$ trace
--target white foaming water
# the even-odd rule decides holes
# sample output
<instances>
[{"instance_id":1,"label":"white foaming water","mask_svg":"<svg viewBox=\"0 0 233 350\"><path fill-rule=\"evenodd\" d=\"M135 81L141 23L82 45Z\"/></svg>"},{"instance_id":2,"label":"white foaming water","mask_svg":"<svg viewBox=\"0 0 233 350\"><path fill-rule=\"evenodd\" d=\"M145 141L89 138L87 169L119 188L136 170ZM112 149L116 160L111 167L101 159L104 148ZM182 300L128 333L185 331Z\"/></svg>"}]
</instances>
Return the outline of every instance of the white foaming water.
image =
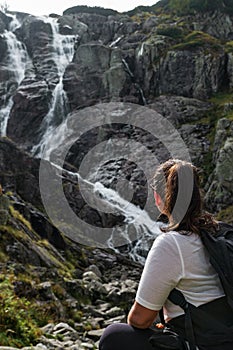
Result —
<instances>
[{"instance_id":1,"label":"white foaming water","mask_svg":"<svg viewBox=\"0 0 233 350\"><path fill-rule=\"evenodd\" d=\"M147 102L142 89L139 85L138 83L134 83L134 84L136 88L139 92L144 106L145 104L146 106ZM125 59L123 57L122 61L123 65L124 65L126 70L131 78L132 79L134 80L134 75Z\"/></svg>"},{"instance_id":2,"label":"white foaming water","mask_svg":"<svg viewBox=\"0 0 233 350\"><path fill-rule=\"evenodd\" d=\"M41 126L41 130L44 130L43 136L42 136L41 140L38 145L34 146L32 150L32 154L38 157L42 157L42 153L44 159L49 159L49 155L50 153L48 150L47 155L44 151L45 145L50 141L48 140L52 139L54 143L54 130L57 126L52 123L54 122L54 118L57 114L62 117L62 122L66 114L66 105L67 97L65 92L63 88L62 77L60 77L59 82L56 86L53 92L52 99L52 103L48 113L47 114L43 121ZM52 148L56 148L56 144L53 143Z\"/></svg>"},{"instance_id":3,"label":"white foaming water","mask_svg":"<svg viewBox=\"0 0 233 350\"><path fill-rule=\"evenodd\" d=\"M8 52L8 65L11 71L14 72L14 75L17 83L21 82L24 77L25 69L27 58L27 53L23 44L19 41L18 40L13 32L9 31L5 31L3 35L5 38L7 42Z\"/></svg>"},{"instance_id":4,"label":"white foaming water","mask_svg":"<svg viewBox=\"0 0 233 350\"><path fill-rule=\"evenodd\" d=\"M26 65L29 59L27 52L23 43L19 41L13 31L20 27L20 24L16 17L16 16L11 15L12 21L10 24L10 31L5 30L3 34L7 44L8 52L7 50L6 69L9 71L10 79L12 82L12 86L15 85L13 90L16 90L24 78L25 74ZM0 118L1 132L1 136L6 136L7 125L11 109L13 105L13 101L12 96L9 98L7 98L7 94L6 92L5 104L0 111L1 115Z\"/></svg>"},{"instance_id":5,"label":"white foaming water","mask_svg":"<svg viewBox=\"0 0 233 350\"><path fill-rule=\"evenodd\" d=\"M141 57L143 55L144 51L144 45L146 44L142 43L140 48L138 52L138 57Z\"/></svg>"},{"instance_id":6,"label":"white foaming water","mask_svg":"<svg viewBox=\"0 0 233 350\"><path fill-rule=\"evenodd\" d=\"M7 132L7 126L10 114L11 109L13 105L13 100L11 97L5 107L3 107L0 111L1 115L0 117L1 133L1 137L2 137L6 136Z\"/></svg>"},{"instance_id":7,"label":"white foaming water","mask_svg":"<svg viewBox=\"0 0 233 350\"><path fill-rule=\"evenodd\" d=\"M53 50L52 57L55 65L57 66L59 81L55 88L53 92L51 106L41 126L42 137L38 145L35 145L32 150L32 154L38 157L42 156L45 146L53 136L54 129L64 120L67 114L67 96L64 90L63 85L63 76L66 68L73 58L74 52L75 35L61 35L59 32L59 25L56 19L48 17L41 17L45 23L50 23L53 37ZM47 160L47 157L44 153L43 157Z\"/></svg>"},{"instance_id":8,"label":"white foaming water","mask_svg":"<svg viewBox=\"0 0 233 350\"><path fill-rule=\"evenodd\" d=\"M45 23L49 23L51 26L52 33L53 37L53 49L54 47L53 59L57 66L59 77L61 77L64 73L67 66L72 59L73 58L74 50L74 44L75 36L73 35L63 35L59 33L59 24L57 23L57 19L56 19L49 17L41 17Z\"/></svg>"},{"instance_id":9,"label":"white foaming water","mask_svg":"<svg viewBox=\"0 0 233 350\"><path fill-rule=\"evenodd\" d=\"M104 212L113 213L116 215L123 215L124 219L123 223L112 228L111 235L105 243L113 250L117 253L122 253L132 260L144 265L147 254L153 242L161 233L161 226L164 224L152 220L146 211L122 198L117 192L111 189L107 188L102 184L98 182L94 183L82 178L79 173L70 172L70 171L62 169L60 166L53 163L53 166L58 170L57 175L60 176L68 175L74 183L78 182L80 190L87 203L93 207L97 204L97 211ZM84 232L85 236L89 232Z\"/></svg>"},{"instance_id":10,"label":"white foaming water","mask_svg":"<svg viewBox=\"0 0 233 350\"><path fill-rule=\"evenodd\" d=\"M118 252L119 248L114 248L123 243L130 247L128 254L131 259L143 264L145 261L145 256L149 250L154 239L162 232L160 228L162 224L152 220L146 211L122 198L118 193L111 189L105 187L100 183L98 182L94 184L94 192L99 194L102 200L109 205L113 207L117 214L122 214L125 218L124 225L113 229L112 234L108 242L109 247ZM133 234L131 232L133 228Z\"/></svg>"},{"instance_id":11,"label":"white foaming water","mask_svg":"<svg viewBox=\"0 0 233 350\"><path fill-rule=\"evenodd\" d=\"M21 24L19 20L17 19L16 15L11 14L7 13L7 16L12 18L12 22L11 20L9 27L10 31L14 32L17 29L21 26Z\"/></svg>"},{"instance_id":12,"label":"white foaming water","mask_svg":"<svg viewBox=\"0 0 233 350\"><path fill-rule=\"evenodd\" d=\"M110 42L109 47L117 47L117 44L125 37L123 35L119 37L111 43Z\"/></svg>"},{"instance_id":13,"label":"white foaming water","mask_svg":"<svg viewBox=\"0 0 233 350\"><path fill-rule=\"evenodd\" d=\"M131 189L129 192L128 200L122 198L120 194L113 190L106 187L99 182L95 183L95 168L97 172L99 170L94 167L96 163L91 165L92 172L87 173L84 165L84 171L80 170L81 177L79 174L60 170L60 176L65 173L76 183L78 178L78 186L85 201L89 206L103 213L108 213L115 214L123 217L121 223L109 229L109 235L104 243L117 252L121 252L139 263L144 264L146 256L154 240L161 232L160 228L161 224L153 221L148 213L130 202L132 196ZM56 154L50 158L51 151L57 149L61 146L60 155L55 161L63 164L61 161L66 152L74 142L77 136L76 131L77 125L72 123L73 117L69 117L59 126L51 139L47 144L44 150L42 158L47 159L51 162L56 158ZM115 147L110 138L104 147L106 147L105 152L113 158L117 157L118 150L115 155L113 148ZM120 108L113 112L115 116L122 116L122 112ZM86 232L84 224L83 234L88 236L88 228ZM86 120L84 114L80 120ZM101 164L98 160L96 164ZM59 169L59 165L54 165ZM124 198L127 193L124 193Z\"/></svg>"}]
</instances>

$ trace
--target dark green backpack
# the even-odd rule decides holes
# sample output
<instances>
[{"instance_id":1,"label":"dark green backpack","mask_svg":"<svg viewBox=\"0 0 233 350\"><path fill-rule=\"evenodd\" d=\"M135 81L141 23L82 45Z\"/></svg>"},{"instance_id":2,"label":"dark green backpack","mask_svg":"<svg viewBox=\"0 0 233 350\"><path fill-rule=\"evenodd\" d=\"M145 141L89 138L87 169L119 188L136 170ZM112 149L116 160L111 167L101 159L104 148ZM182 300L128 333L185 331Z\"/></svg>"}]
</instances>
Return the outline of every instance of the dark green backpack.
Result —
<instances>
[{"instance_id":1,"label":"dark green backpack","mask_svg":"<svg viewBox=\"0 0 233 350\"><path fill-rule=\"evenodd\" d=\"M215 235L211 234L206 231L201 231L201 238L204 245L209 253L210 257L210 262L218 274L223 288L226 295L229 306L233 309L233 226L222 222L219 222L219 229Z\"/></svg>"}]
</instances>

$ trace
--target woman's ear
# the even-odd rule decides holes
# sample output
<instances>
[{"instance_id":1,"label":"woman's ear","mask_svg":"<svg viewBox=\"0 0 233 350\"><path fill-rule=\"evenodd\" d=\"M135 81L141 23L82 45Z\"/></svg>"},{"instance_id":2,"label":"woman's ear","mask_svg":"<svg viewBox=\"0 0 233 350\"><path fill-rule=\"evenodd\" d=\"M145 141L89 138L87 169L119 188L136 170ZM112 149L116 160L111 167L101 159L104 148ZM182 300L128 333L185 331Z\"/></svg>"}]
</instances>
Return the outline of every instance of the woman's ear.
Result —
<instances>
[{"instance_id":1,"label":"woman's ear","mask_svg":"<svg viewBox=\"0 0 233 350\"><path fill-rule=\"evenodd\" d=\"M158 193L154 191L154 195L155 203L159 210L161 211L163 206L163 201Z\"/></svg>"}]
</instances>

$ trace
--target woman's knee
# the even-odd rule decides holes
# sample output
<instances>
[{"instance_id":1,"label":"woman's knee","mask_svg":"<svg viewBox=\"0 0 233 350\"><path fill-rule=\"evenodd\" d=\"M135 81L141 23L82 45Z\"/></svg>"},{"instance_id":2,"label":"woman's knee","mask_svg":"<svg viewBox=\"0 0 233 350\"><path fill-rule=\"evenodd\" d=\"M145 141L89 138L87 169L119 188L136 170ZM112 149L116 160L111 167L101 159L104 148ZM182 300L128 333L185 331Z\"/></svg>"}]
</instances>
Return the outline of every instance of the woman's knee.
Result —
<instances>
[{"instance_id":1,"label":"woman's knee","mask_svg":"<svg viewBox=\"0 0 233 350\"><path fill-rule=\"evenodd\" d=\"M119 334L122 334L123 330L127 325L119 323L115 323L117 324L112 324L107 327L101 337L99 345L99 349L102 350L112 350L119 349L119 340L120 342ZM123 350L125 349L120 349Z\"/></svg>"},{"instance_id":2,"label":"woman's knee","mask_svg":"<svg viewBox=\"0 0 233 350\"><path fill-rule=\"evenodd\" d=\"M144 330L137 329L127 324L117 323L111 325L106 328L100 340L99 346L99 350L131 350L129 349L138 350L153 350L148 340L152 333L153 333L150 329Z\"/></svg>"}]
</instances>

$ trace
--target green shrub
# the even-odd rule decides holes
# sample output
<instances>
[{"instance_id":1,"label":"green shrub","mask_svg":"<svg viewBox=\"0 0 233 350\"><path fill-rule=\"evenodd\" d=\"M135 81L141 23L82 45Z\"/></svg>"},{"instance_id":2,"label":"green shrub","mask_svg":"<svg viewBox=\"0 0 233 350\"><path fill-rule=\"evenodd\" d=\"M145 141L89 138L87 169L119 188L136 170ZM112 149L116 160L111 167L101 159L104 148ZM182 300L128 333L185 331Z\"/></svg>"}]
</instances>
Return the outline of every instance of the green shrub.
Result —
<instances>
[{"instance_id":1,"label":"green shrub","mask_svg":"<svg viewBox=\"0 0 233 350\"><path fill-rule=\"evenodd\" d=\"M192 9L199 12L205 12L212 11L210 12L216 11L220 11L228 14L232 14L233 12L233 1L231 0L204 0L206 1L200 0L190 0L190 9Z\"/></svg>"},{"instance_id":2,"label":"green shrub","mask_svg":"<svg viewBox=\"0 0 233 350\"><path fill-rule=\"evenodd\" d=\"M199 31L193 31L184 38L183 42L173 46L173 49L180 50L193 50L197 48L203 47L204 48L210 48L215 51L219 50L221 49L221 45L220 45L218 40L215 38L206 33Z\"/></svg>"},{"instance_id":3,"label":"green shrub","mask_svg":"<svg viewBox=\"0 0 233 350\"><path fill-rule=\"evenodd\" d=\"M15 293L11 282L7 277L4 280L0 282L0 344L3 346L17 346L15 347L28 346L34 344L41 334L41 332L33 318L31 306L29 301L25 298L19 298Z\"/></svg>"},{"instance_id":4,"label":"green shrub","mask_svg":"<svg viewBox=\"0 0 233 350\"><path fill-rule=\"evenodd\" d=\"M225 44L225 49L227 53L232 53L233 51L233 41L230 41Z\"/></svg>"},{"instance_id":5,"label":"green shrub","mask_svg":"<svg viewBox=\"0 0 233 350\"><path fill-rule=\"evenodd\" d=\"M173 11L179 15L182 15L190 12L190 0L170 0L169 3L169 8Z\"/></svg>"},{"instance_id":6,"label":"green shrub","mask_svg":"<svg viewBox=\"0 0 233 350\"><path fill-rule=\"evenodd\" d=\"M12 216L13 217L17 220L18 220L24 224L29 230L33 230L32 229L30 222L24 218L22 214L11 205L9 207L10 212Z\"/></svg>"},{"instance_id":7,"label":"green shrub","mask_svg":"<svg viewBox=\"0 0 233 350\"><path fill-rule=\"evenodd\" d=\"M222 210L216 215L216 219L222 221L232 224L233 224L233 206L230 206Z\"/></svg>"},{"instance_id":8,"label":"green shrub","mask_svg":"<svg viewBox=\"0 0 233 350\"><path fill-rule=\"evenodd\" d=\"M126 12L124 13L131 17L138 16L136 15L141 14L145 12L149 13L153 13L152 8L152 6L138 6L132 10Z\"/></svg>"},{"instance_id":9,"label":"green shrub","mask_svg":"<svg viewBox=\"0 0 233 350\"><path fill-rule=\"evenodd\" d=\"M189 14L195 12L209 12L218 11L223 12L228 14L232 14L233 12L233 1L231 0L177 0L169 0L169 8L174 12L181 15L185 14Z\"/></svg>"},{"instance_id":10,"label":"green shrub","mask_svg":"<svg viewBox=\"0 0 233 350\"><path fill-rule=\"evenodd\" d=\"M214 103L215 104L221 106L223 106L227 103L233 103L233 98L232 93L228 92L219 92L215 94L211 97L210 102Z\"/></svg>"},{"instance_id":11,"label":"green shrub","mask_svg":"<svg viewBox=\"0 0 233 350\"><path fill-rule=\"evenodd\" d=\"M202 13L208 12L219 11L231 15L233 14L233 0L160 0L155 4L151 6L139 6L134 9L125 13L130 16L136 15L136 14L144 12L148 12L156 14L172 12L174 14L181 15L192 14L197 12Z\"/></svg>"},{"instance_id":12,"label":"green shrub","mask_svg":"<svg viewBox=\"0 0 233 350\"><path fill-rule=\"evenodd\" d=\"M180 28L172 26L168 27L160 28L157 29L157 33L158 35L162 35L170 37L175 39L184 37L183 36L183 30Z\"/></svg>"},{"instance_id":13,"label":"green shrub","mask_svg":"<svg viewBox=\"0 0 233 350\"><path fill-rule=\"evenodd\" d=\"M69 8L66 10L65 10L63 14L66 15L84 13L97 14L105 16L116 15L118 12L114 10L101 7L97 6L92 7L84 5L79 5L81 6L76 6Z\"/></svg>"}]
</instances>

